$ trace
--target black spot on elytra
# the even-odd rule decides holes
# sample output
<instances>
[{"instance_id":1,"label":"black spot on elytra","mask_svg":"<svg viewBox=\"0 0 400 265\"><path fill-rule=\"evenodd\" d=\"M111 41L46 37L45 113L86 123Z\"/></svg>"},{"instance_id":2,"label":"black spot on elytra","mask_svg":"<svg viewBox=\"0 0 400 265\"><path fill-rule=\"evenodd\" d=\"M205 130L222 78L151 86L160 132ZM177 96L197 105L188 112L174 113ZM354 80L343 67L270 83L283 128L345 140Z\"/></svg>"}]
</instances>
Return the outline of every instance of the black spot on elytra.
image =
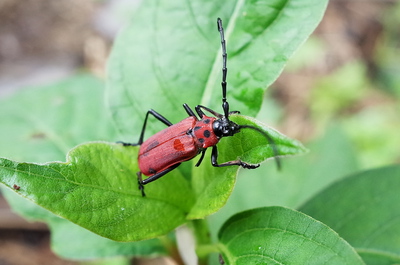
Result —
<instances>
[{"instance_id":1,"label":"black spot on elytra","mask_svg":"<svg viewBox=\"0 0 400 265\"><path fill-rule=\"evenodd\" d=\"M204 138L200 138L197 140L201 143L204 143L205 139L204 141Z\"/></svg>"},{"instance_id":2,"label":"black spot on elytra","mask_svg":"<svg viewBox=\"0 0 400 265\"><path fill-rule=\"evenodd\" d=\"M147 152L159 145L159 142L155 140L156 141L151 142L146 149L145 152Z\"/></svg>"},{"instance_id":3,"label":"black spot on elytra","mask_svg":"<svg viewBox=\"0 0 400 265\"><path fill-rule=\"evenodd\" d=\"M204 123L209 124L210 123L210 119L206 119L205 118Z\"/></svg>"},{"instance_id":4,"label":"black spot on elytra","mask_svg":"<svg viewBox=\"0 0 400 265\"><path fill-rule=\"evenodd\" d=\"M202 128L199 126L195 126L194 129L194 131L196 131Z\"/></svg>"},{"instance_id":5,"label":"black spot on elytra","mask_svg":"<svg viewBox=\"0 0 400 265\"><path fill-rule=\"evenodd\" d=\"M203 133L203 135L207 138L209 138L211 134L209 130L205 130Z\"/></svg>"}]
</instances>

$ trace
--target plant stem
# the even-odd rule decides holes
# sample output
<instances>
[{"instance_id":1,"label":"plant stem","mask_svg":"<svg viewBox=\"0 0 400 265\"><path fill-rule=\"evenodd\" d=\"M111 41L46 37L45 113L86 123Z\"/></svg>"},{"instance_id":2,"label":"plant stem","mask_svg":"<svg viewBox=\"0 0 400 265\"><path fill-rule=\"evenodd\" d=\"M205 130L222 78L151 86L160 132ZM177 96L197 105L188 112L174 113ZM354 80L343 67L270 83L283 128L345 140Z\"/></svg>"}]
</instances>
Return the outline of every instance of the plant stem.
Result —
<instances>
[{"instance_id":1,"label":"plant stem","mask_svg":"<svg viewBox=\"0 0 400 265\"><path fill-rule=\"evenodd\" d=\"M210 253L218 252L218 250L217 246L212 244L211 240L210 233L207 221L203 219L198 219L200 220L193 220L191 223L195 238L196 238L196 253L198 257L199 261L199 265L207 264L208 262L208 257Z\"/></svg>"}]
</instances>

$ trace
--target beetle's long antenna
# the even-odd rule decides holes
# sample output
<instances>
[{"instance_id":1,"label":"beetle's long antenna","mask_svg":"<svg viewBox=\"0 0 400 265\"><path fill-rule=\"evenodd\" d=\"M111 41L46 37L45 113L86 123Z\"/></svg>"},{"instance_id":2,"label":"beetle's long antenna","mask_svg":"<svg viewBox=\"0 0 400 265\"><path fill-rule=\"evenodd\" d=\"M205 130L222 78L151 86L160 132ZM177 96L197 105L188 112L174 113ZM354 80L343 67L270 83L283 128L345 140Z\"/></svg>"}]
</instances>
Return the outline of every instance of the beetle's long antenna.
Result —
<instances>
[{"instance_id":1,"label":"beetle's long antenna","mask_svg":"<svg viewBox=\"0 0 400 265\"><path fill-rule=\"evenodd\" d=\"M222 103L223 101L222 107L224 111L224 115L227 119L229 115L229 105L227 101L226 100L226 90L227 84L226 80L227 74L227 59L226 44L224 36L224 30L222 25L222 21L219 17L217 20L218 31L220 32L222 51L223 62L222 73L222 80L221 84L222 88Z\"/></svg>"},{"instance_id":2,"label":"beetle's long antenna","mask_svg":"<svg viewBox=\"0 0 400 265\"><path fill-rule=\"evenodd\" d=\"M278 171L279 170L281 169L281 164L279 156L279 152L275 142L271 136L266 132L256 127L248 125L239 125L239 127L240 129L245 128L247 128L255 130L262 134L268 141L271 145L275 159Z\"/></svg>"}]
</instances>

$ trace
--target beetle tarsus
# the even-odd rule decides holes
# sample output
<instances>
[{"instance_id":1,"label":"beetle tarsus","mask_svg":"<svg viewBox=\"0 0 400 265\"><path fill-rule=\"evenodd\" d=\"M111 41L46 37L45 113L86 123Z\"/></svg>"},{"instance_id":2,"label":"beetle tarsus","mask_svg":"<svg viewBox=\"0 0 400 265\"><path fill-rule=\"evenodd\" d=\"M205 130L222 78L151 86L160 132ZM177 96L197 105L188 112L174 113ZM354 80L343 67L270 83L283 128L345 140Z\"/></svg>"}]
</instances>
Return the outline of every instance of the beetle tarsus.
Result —
<instances>
[{"instance_id":1,"label":"beetle tarsus","mask_svg":"<svg viewBox=\"0 0 400 265\"><path fill-rule=\"evenodd\" d=\"M259 164L249 164L241 161L241 165L240 166L247 169L254 169L259 167L261 165Z\"/></svg>"},{"instance_id":2,"label":"beetle tarsus","mask_svg":"<svg viewBox=\"0 0 400 265\"><path fill-rule=\"evenodd\" d=\"M145 197L146 195L144 191L144 186L140 170L137 174L138 184L138 189L141 191L142 197Z\"/></svg>"},{"instance_id":3,"label":"beetle tarsus","mask_svg":"<svg viewBox=\"0 0 400 265\"><path fill-rule=\"evenodd\" d=\"M137 146L141 144L133 143L127 143L122 141L118 141L115 143L120 144L122 144L124 146Z\"/></svg>"},{"instance_id":4,"label":"beetle tarsus","mask_svg":"<svg viewBox=\"0 0 400 265\"><path fill-rule=\"evenodd\" d=\"M138 189L141 191L142 197L146 197L146 195L144 191L144 186L139 180L138 183Z\"/></svg>"}]
</instances>

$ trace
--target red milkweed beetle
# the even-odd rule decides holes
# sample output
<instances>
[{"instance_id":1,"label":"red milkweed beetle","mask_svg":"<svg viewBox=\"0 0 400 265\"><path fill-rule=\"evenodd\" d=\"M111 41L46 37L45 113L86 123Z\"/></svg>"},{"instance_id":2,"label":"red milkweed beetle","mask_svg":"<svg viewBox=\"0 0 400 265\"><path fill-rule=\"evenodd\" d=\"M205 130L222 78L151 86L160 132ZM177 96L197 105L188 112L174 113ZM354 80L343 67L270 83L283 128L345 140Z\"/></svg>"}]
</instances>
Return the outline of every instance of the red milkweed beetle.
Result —
<instances>
[{"instance_id":1,"label":"red milkweed beetle","mask_svg":"<svg viewBox=\"0 0 400 265\"><path fill-rule=\"evenodd\" d=\"M195 166L198 167L201 163L208 147L212 147L211 162L214 167L220 167L237 165L244 168L253 169L259 167L259 164L249 164L240 160L229 161L219 164L217 161L218 155L217 144L221 138L231 136L237 133L244 128L249 128L257 131L264 135L270 143L271 143L278 168L280 167L277 148L272 138L265 132L256 127L248 125L239 125L228 119L231 114L239 113L239 111L229 111L229 105L226 98L227 55L223 28L221 19L217 18L218 31L220 32L223 62L222 73L222 103L223 115L209 108L198 104L194 109L200 118L200 120L186 103L182 105L189 116L177 124L173 124L163 116L152 109L149 110L146 114L139 140L136 144L120 142L125 146L135 146L140 145L138 157L138 162L140 170L137 174L138 180L138 184L143 196L145 196L144 185L145 185L158 179L179 166L182 162L187 161L192 159L201 153L201 157ZM144 134L149 114L153 115L157 119L169 127L152 136L143 142ZM211 113L214 117L206 116L203 110ZM142 180L142 174L149 177Z\"/></svg>"}]
</instances>

